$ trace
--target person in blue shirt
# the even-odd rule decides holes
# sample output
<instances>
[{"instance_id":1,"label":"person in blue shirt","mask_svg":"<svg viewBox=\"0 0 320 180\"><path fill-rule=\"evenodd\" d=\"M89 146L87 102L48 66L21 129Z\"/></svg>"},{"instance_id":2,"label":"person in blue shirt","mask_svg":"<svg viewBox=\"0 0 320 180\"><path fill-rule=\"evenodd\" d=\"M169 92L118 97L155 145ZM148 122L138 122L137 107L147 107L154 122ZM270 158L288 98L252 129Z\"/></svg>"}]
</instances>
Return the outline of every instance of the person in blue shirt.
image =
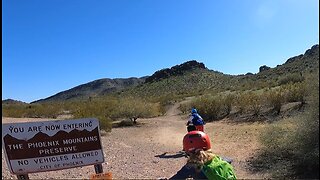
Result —
<instances>
[{"instance_id":1,"label":"person in blue shirt","mask_svg":"<svg viewBox=\"0 0 320 180\"><path fill-rule=\"evenodd\" d=\"M205 123L202 117L200 116L195 108L192 108L191 112L191 116L187 123L187 127L188 126L191 124L195 126L196 130L204 132L204 125Z\"/></svg>"}]
</instances>

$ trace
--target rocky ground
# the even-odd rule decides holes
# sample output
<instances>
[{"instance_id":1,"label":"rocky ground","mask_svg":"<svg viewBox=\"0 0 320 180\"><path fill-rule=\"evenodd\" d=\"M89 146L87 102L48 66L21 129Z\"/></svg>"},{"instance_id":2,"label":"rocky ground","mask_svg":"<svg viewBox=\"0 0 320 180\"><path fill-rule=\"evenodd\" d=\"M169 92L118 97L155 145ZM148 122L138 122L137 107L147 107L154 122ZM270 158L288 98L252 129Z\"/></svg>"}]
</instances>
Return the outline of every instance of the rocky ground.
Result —
<instances>
[{"instance_id":1,"label":"rocky ground","mask_svg":"<svg viewBox=\"0 0 320 180\"><path fill-rule=\"evenodd\" d=\"M103 133L102 140L103 149L105 153L105 161L103 165L104 172L111 172L114 179L154 179L169 178L176 174L186 163L186 159L180 151L182 150L182 140L186 132L186 125L187 117L179 115L179 111L177 110L178 104L169 109L165 116L147 119L138 119L138 125L134 127L115 128L109 133ZM252 157L259 148L259 144L257 138L259 131L266 126L262 123L229 123L228 119L218 122L206 123L205 130L209 135L212 142L212 148L215 153L221 156L231 158L236 174L239 179L257 179L266 178L268 174L259 174L251 172L247 162ZM95 173L93 166L86 166L77 168L29 174L29 179L89 179L90 175ZM16 179L15 175L9 173L2 149L2 179ZM2 123L25 121L35 121L44 119L29 119L7 118L2 118Z\"/></svg>"}]
</instances>

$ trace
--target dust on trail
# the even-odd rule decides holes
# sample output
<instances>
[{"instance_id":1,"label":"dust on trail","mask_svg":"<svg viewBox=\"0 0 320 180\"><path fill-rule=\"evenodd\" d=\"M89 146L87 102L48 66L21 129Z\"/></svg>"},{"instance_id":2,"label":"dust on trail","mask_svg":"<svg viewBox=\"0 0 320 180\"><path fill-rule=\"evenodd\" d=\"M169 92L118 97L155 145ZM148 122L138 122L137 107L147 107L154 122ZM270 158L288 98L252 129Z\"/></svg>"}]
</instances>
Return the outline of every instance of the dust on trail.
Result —
<instances>
[{"instance_id":1,"label":"dust on trail","mask_svg":"<svg viewBox=\"0 0 320 180\"><path fill-rule=\"evenodd\" d=\"M110 132L101 138L103 148L105 156L105 163L103 163L104 172L112 172L114 179L149 179L170 178L184 166L186 162L186 158L181 155L182 145L182 140L186 132L186 122L188 117L184 115L180 115L179 107L179 103L175 103L167 112L165 116L137 120L140 126L133 127L115 128ZM205 131L209 135L212 142L212 149L216 154L233 159L233 165L238 179L258 179L265 178L265 175L251 173L246 165L249 158L254 155L255 151L259 148L256 137L260 129L264 125L244 125L231 124L224 121L208 123L205 126ZM95 174L93 166L86 166L77 168L29 174L30 179L88 179L90 174ZM10 174L3 156L2 157L2 179L16 179L16 176ZM26 119L22 120L18 118L2 118L2 123L29 121L37 121L45 119ZM248 130L253 128L251 126L255 127L257 131L248 133Z\"/></svg>"}]
</instances>

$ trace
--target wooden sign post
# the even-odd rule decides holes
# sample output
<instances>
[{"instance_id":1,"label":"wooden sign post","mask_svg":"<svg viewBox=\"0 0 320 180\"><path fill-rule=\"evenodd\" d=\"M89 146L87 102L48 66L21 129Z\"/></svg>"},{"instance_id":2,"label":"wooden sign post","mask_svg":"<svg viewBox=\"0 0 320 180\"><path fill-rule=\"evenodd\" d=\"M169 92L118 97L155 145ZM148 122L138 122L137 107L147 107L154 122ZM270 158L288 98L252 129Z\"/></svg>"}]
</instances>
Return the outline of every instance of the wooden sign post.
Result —
<instances>
[{"instance_id":1,"label":"wooden sign post","mask_svg":"<svg viewBox=\"0 0 320 180\"><path fill-rule=\"evenodd\" d=\"M2 127L2 141L6 159L10 172L17 175L18 179L28 179L28 173L32 173L57 170L65 169L90 165L94 165L95 171L97 173L102 173L103 171L102 163L104 162L104 156L100 139L99 121L93 118L91 119L61 120L51 121L19 123L3 124Z\"/></svg>"}]
</instances>

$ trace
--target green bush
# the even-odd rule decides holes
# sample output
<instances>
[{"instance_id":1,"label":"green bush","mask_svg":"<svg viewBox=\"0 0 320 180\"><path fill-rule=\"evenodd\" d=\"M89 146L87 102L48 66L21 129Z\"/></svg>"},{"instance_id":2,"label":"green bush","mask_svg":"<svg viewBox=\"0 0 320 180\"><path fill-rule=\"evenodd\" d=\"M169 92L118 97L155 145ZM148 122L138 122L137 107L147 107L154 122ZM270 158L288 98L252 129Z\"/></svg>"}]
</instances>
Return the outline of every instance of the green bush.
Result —
<instances>
[{"instance_id":1,"label":"green bush","mask_svg":"<svg viewBox=\"0 0 320 180\"><path fill-rule=\"evenodd\" d=\"M189 103L183 103L185 104L180 104L179 109L183 114L189 113L191 111L192 105Z\"/></svg>"},{"instance_id":2,"label":"green bush","mask_svg":"<svg viewBox=\"0 0 320 180\"><path fill-rule=\"evenodd\" d=\"M288 102L300 102L304 104L306 99L307 93L307 89L306 91L307 84L305 83L296 83L294 84L289 84L282 87L284 89L285 95L285 101Z\"/></svg>"},{"instance_id":3,"label":"green bush","mask_svg":"<svg viewBox=\"0 0 320 180\"><path fill-rule=\"evenodd\" d=\"M214 96L210 95L205 95L197 98L192 101L188 104L185 104L180 107L181 112L188 112L190 111L192 107L196 108L204 119L207 121L211 121L221 119L228 115L229 115L230 112L232 107L232 104L234 100L234 96L230 94L222 94Z\"/></svg>"},{"instance_id":4,"label":"green bush","mask_svg":"<svg viewBox=\"0 0 320 180\"><path fill-rule=\"evenodd\" d=\"M103 130L107 131L111 131L112 127L112 120L107 117L99 116L94 117L97 118L99 121L100 129Z\"/></svg>"},{"instance_id":5,"label":"green bush","mask_svg":"<svg viewBox=\"0 0 320 180\"><path fill-rule=\"evenodd\" d=\"M15 105L4 105L2 108L2 110L3 116L10 117L22 118L26 117L37 118L56 118L62 110L61 106L58 105L53 103L48 103L44 104L27 104L19 105L21 104Z\"/></svg>"},{"instance_id":6,"label":"green bush","mask_svg":"<svg viewBox=\"0 0 320 180\"><path fill-rule=\"evenodd\" d=\"M304 76L303 78L302 74L298 73L291 73L293 74L288 74L280 78L279 77L278 84L278 85L282 85L291 83L295 83L304 81Z\"/></svg>"},{"instance_id":7,"label":"green bush","mask_svg":"<svg viewBox=\"0 0 320 180\"><path fill-rule=\"evenodd\" d=\"M135 118L143 118L154 117L160 115L160 107L158 103L151 103L141 99L131 97L127 97L119 100L115 109L111 112L110 117L117 119L120 118L126 118L130 119Z\"/></svg>"},{"instance_id":8,"label":"green bush","mask_svg":"<svg viewBox=\"0 0 320 180\"><path fill-rule=\"evenodd\" d=\"M220 100L216 97L212 97L206 96L208 97L203 97L199 99L197 103L198 105L193 107L198 107L198 109L202 116L209 121L213 120L217 120L219 117L220 112L222 108L221 105Z\"/></svg>"},{"instance_id":9,"label":"green bush","mask_svg":"<svg viewBox=\"0 0 320 180\"><path fill-rule=\"evenodd\" d=\"M237 95L235 99L236 99L236 105L239 110L239 113L253 113L253 115L259 115L264 102L264 96L255 92L249 91L250 92L238 93Z\"/></svg>"},{"instance_id":10,"label":"green bush","mask_svg":"<svg viewBox=\"0 0 320 180\"><path fill-rule=\"evenodd\" d=\"M258 116L260 113L262 106L262 97L260 95L252 93L252 94L249 95L249 108L252 113L253 111L253 115L255 116Z\"/></svg>"},{"instance_id":11,"label":"green bush","mask_svg":"<svg viewBox=\"0 0 320 180\"><path fill-rule=\"evenodd\" d=\"M232 106L235 100L235 95L231 94L227 94L229 95L225 95L222 100L223 104L223 109L224 109L223 111L227 114L225 115L229 115L232 109Z\"/></svg>"},{"instance_id":12,"label":"green bush","mask_svg":"<svg viewBox=\"0 0 320 180\"><path fill-rule=\"evenodd\" d=\"M213 97L209 95L207 95L200 97L196 98L189 103L186 104L181 107L182 111L185 112L190 112L191 108L196 108L201 115L204 119L205 121L209 121L211 119L216 119L217 115L217 106L213 105L217 102L216 101Z\"/></svg>"},{"instance_id":13,"label":"green bush","mask_svg":"<svg viewBox=\"0 0 320 180\"><path fill-rule=\"evenodd\" d=\"M268 103L277 114L280 114L281 107L284 101L284 94L282 90L280 89L275 89L273 90L272 90L266 93L266 95L267 99L266 97Z\"/></svg>"},{"instance_id":14,"label":"green bush","mask_svg":"<svg viewBox=\"0 0 320 180\"><path fill-rule=\"evenodd\" d=\"M85 101L80 103L76 103L77 105L78 106L74 106L73 112L74 118L95 118L99 119L100 125L100 129L107 130L105 131L110 131L111 129L111 120L108 113L110 113L111 110L112 112L113 106L109 104L112 102L101 101L97 101L95 100L93 101Z\"/></svg>"},{"instance_id":15,"label":"green bush","mask_svg":"<svg viewBox=\"0 0 320 180\"><path fill-rule=\"evenodd\" d=\"M12 117L16 118L23 117L24 112L25 114L25 108L28 106L22 105L2 105L2 116L5 117Z\"/></svg>"},{"instance_id":16,"label":"green bush","mask_svg":"<svg viewBox=\"0 0 320 180\"><path fill-rule=\"evenodd\" d=\"M309 85L307 88L309 95L307 98L310 103L308 110L303 115L297 123L297 130L294 134L292 138L291 144L293 144L295 151L296 149L295 156L296 160L295 169L297 173L303 176L308 174L312 174L311 177L305 177L308 178L319 178L319 71L309 77L308 77L307 81Z\"/></svg>"}]
</instances>

